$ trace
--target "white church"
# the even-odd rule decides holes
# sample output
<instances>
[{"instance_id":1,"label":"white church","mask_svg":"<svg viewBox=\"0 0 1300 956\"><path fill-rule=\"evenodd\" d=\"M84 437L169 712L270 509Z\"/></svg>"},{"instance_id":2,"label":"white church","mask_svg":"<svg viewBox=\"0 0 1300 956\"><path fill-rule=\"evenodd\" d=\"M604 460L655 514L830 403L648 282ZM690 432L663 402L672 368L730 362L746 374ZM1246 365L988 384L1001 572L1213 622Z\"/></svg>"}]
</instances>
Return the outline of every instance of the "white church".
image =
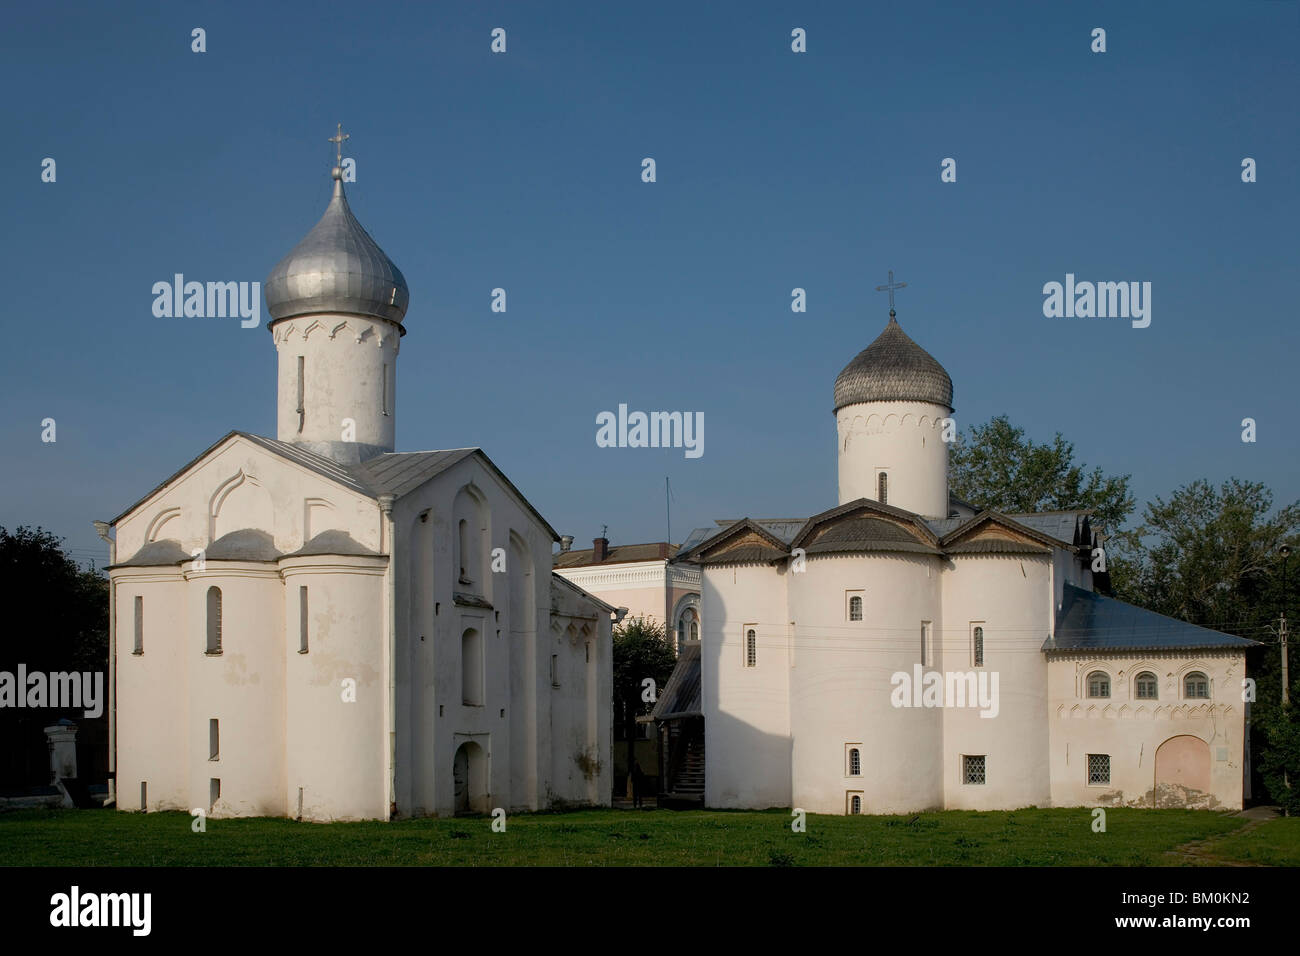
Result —
<instances>
[{"instance_id":1,"label":"white church","mask_svg":"<svg viewBox=\"0 0 1300 956\"><path fill-rule=\"evenodd\" d=\"M395 453L396 369L409 297L403 275L353 217L336 166L332 198L319 222L273 270L265 283L271 339L278 354L277 431L275 439L232 430L112 521L110 580L110 756L117 806L124 810L200 809L215 816L275 815L322 821L609 804L611 792L612 607L551 572L555 531L480 448Z\"/></svg>"},{"instance_id":2,"label":"white church","mask_svg":"<svg viewBox=\"0 0 1300 956\"><path fill-rule=\"evenodd\" d=\"M1245 650L1254 643L1141 610L1096 592L1109 583L1093 570L1097 539L1085 512L1006 514L977 510L949 493L943 421L953 414L953 384L943 366L905 334L896 319L891 293L890 319L879 337L844 368L833 386L838 443L838 505L808 518L724 520L689 535L675 559L701 569L701 640L682 656L652 715L664 741L664 790L720 808L800 807L810 812L841 814L1063 806L1175 806L1241 808L1246 779Z\"/></svg>"}]
</instances>

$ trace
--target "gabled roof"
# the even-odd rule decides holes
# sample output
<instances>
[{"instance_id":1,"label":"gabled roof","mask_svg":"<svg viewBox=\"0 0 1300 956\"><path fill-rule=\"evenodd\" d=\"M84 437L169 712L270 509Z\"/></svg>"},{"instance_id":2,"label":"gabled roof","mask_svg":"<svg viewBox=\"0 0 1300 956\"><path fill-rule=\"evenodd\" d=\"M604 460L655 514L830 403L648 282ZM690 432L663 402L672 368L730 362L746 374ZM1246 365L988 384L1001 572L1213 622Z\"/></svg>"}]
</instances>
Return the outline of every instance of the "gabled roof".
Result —
<instances>
[{"instance_id":1,"label":"gabled roof","mask_svg":"<svg viewBox=\"0 0 1300 956\"><path fill-rule=\"evenodd\" d=\"M1062 603L1056 617L1055 635L1044 643L1042 651L1090 651L1188 649L1244 649L1256 646L1259 642L1218 632L1149 611L1066 583Z\"/></svg>"},{"instance_id":2,"label":"gabled roof","mask_svg":"<svg viewBox=\"0 0 1300 956\"><path fill-rule=\"evenodd\" d=\"M702 716L701 645L699 641L688 641L683 644L675 667L649 716L651 720L667 720L685 717Z\"/></svg>"},{"instance_id":3,"label":"gabled roof","mask_svg":"<svg viewBox=\"0 0 1300 956\"><path fill-rule=\"evenodd\" d=\"M618 609L602 600L593 594L553 571L551 579L551 585L552 589L563 587L575 592L608 613L612 613Z\"/></svg>"},{"instance_id":4,"label":"gabled roof","mask_svg":"<svg viewBox=\"0 0 1300 956\"><path fill-rule=\"evenodd\" d=\"M1056 539L1005 515L992 511L984 511L948 532L940 542L944 551L951 554L972 553L1050 553L1053 548L1069 549L1073 546L1068 542ZM991 525L995 525L1012 535L979 536L980 530Z\"/></svg>"},{"instance_id":5,"label":"gabled roof","mask_svg":"<svg viewBox=\"0 0 1300 956\"><path fill-rule=\"evenodd\" d=\"M468 457L475 456L496 476L549 533L553 541L559 541L559 535L480 447L382 454L355 465L342 465L294 444L233 429L112 520L110 524L117 523L155 495L163 491L187 473L197 464L232 438L237 436L357 493L374 499L387 493L401 498Z\"/></svg>"},{"instance_id":6,"label":"gabled roof","mask_svg":"<svg viewBox=\"0 0 1300 956\"><path fill-rule=\"evenodd\" d=\"M693 546L690 550L679 553L677 560L701 563L745 563L777 561L789 556L786 543L751 519L746 518L718 531L713 535Z\"/></svg>"},{"instance_id":7,"label":"gabled roof","mask_svg":"<svg viewBox=\"0 0 1300 956\"><path fill-rule=\"evenodd\" d=\"M585 549L565 551L554 555L553 567L557 569L567 569L581 567L600 567L617 564L662 561L667 559L678 547L661 541L651 543L610 546L604 560L596 562L594 549Z\"/></svg>"},{"instance_id":8,"label":"gabled roof","mask_svg":"<svg viewBox=\"0 0 1300 956\"><path fill-rule=\"evenodd\" d=\"M804 548L807 553L857 551L903 551L940 554L939 539L919 516L906 510L865 498L860 498L811 517L791 543L791 548Z\"/></svg>"}]
</instances>

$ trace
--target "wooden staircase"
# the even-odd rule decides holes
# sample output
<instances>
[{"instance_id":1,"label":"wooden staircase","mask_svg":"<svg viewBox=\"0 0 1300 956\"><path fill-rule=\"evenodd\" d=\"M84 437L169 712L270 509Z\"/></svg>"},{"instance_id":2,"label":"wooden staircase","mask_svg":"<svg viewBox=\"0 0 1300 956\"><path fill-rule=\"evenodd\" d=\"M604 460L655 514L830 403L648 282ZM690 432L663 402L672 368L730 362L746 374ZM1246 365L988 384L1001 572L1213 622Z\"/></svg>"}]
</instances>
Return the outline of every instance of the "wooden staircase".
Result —
<instances>
[{"instance_id":1,"label":"wooden staircase","mask_svg":"<svg viewBox=\"0 0 1300 956\"><path fill-rule=\"evenodd\" d=\"M670 745L672 756L668 770L667 784L662 795L664 800L703 805L705 792L705 744L702 723L688 728L677 726L670 730Z\"/></svg>"}]
</instances>

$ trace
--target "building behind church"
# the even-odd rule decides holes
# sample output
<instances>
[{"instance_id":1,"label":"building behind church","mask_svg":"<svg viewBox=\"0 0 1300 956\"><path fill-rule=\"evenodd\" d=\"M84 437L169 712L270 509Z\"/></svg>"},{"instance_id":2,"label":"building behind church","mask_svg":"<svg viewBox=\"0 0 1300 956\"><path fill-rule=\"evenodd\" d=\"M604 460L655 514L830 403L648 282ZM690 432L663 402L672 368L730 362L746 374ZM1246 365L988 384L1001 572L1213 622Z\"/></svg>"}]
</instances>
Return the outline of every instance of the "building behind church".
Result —
<instances>
[{"instance_id":1,"label":"building behind church","mask_svg":"<svg viewBox=\"0 0 1300 956\"><path fill-rule=\"evenodd\" d=\"M265 281L271 340L278 354L277 433L275 439L233 430L113 520L111 579L111 742L117 806L124 810L201 809L216 816L272 815L314 820L366 819L609 803L611 791L611 606L551 572L557 533L480 448L395 453L396 373L409 293L402 274L353 217L336 167L333 196L320 221Z\"/></svg>"},{"instance_id":2,"label":"building behind church","mask_svg":"<svg viewBox=\"0 0 1300 956\"><path fill-rule=\"evenodd\" d=\"M728 808L797 807L821 813L903 813L935 808L970 809L1095 805L1242 807L1246 751L1245 652L1254 642L1190 625L1107 598L1105 575L1093 571L1099 539L1086 512L1003 514L974 508L950 494L944 424L953 413L952 381L940 364L903 332L892 307L884 332L842 370L834 385L840 502L808 518L727 520L691 533L675 559L701 571L700 652L682 658L653 715L666 742L666 792L682 792L703 766L705 804Z\"/></svg>"}]
</instances>

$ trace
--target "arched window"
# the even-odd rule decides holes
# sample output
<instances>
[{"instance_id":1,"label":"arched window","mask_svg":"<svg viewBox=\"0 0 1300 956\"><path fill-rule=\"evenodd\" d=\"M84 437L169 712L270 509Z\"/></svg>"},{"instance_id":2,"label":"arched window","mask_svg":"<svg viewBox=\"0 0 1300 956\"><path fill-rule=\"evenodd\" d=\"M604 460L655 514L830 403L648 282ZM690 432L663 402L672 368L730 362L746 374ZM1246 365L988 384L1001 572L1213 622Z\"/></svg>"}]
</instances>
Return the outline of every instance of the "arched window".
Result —
<instances>
[{"instance_id":1,"label":"arched window","mask_svg":"<svg viewBox=\"0 0 1300 956\"><path fill-rule=\"evenodd\" d=\"M215 586L211 586L207 592L206 639L206 654L222 654L222 597L221 590Z\"/></svg>"},{"instance_id":2,"label":"arched window","mask_svg":"<svg viewBox=\"0 0 1300 956\"><path fill-rule=\"evenodd\" d=\"M692 621L690 625L690 632L689 639L694 641L699 639L699 627L698 622Z\"/></svg>"},{"instance_id":3,"label":"arched window","mask_svg":"<svg viewBox=\"0 0 1300 956\"><path fill-rule=\"evenodd\" d=\"M746 667L756 667L756 662L757 650L756 633L754 629L748 629L746 635Z\"/></svg>"},{"instance_id":4,"label":"arched window","mask_svg":"<svg viewBox=\"0 0 1300 956\"><path fill-rule=\"evenodd\" d=\"M1087 680L1087 697L1092 698L1110 698L1110 677L1103 671L1094 671L1089 674Z\"/></svg>"},{"instance_id":5,"label":"arched window","mask_svg":"<svg viewBox=\"0 0 1300 956\"><path fill-rule=\"evenodd\" d=\"M982 626L977 625L973 627L972 634L972 650L973 666L978 667L984 666L984 631Z\"/></svg>"},{"instance_id":6,"label":"arched window","mask_svg":"<svg viewBox=\"0 0 1300 956\"><path fill-rule=\"evenodd\" d=\"M1158 681L1156 675L1150 672L1143 672L1138 674L1135 680L1135 693L1136 699L1151 700L1158 699Z\"/></svg>"},{"instance_id":7,"label":"arched window","mask_svg":"<svg viewBox=\"0 0 1300 956\"><path fill-rule=\"evenodd\" d=\"M850 814L857 815L861 813L861 799L860 795L852 795L850 802Z\"/></svg>"},{"instance_id":8,"label":"arched window","mask_svg":"<svg viewBox=\"0 0 1300 956\"><path fill-rule=\"evenodd\" d=\"M886 472L880 472L878 475L878 501L881 503L887 503L888 491L888 477Z\"/></svg>"},{"instance_id":9,"label":"arched window","mask_svg":"<svg viewBox=\"0 0 1300 956\"><path fill-rule=\"evenodd\" d=\"M1201 672L1191 672L1184 677L1184 694L1187 699L1206 699L1210 698L1208 677Z\"/></svg>"},{"instance_id":10,"label":"arched window","mask_svg":"<svg viewBox=\"0 0 1300 956\"><path fill-rule=\"evenodd\" d=\"M685 620L679 620L677 626L677 646L679 653L684 646L685 638Z\"/></svg>"},{"instance_id":11,"label":"arched window","mask_svg":"<svg viewBox=\"0 0 1300 956\"><path fill-rule=\"evenodd\" d=\"M860 775L861 771L860 756L860 752L858 748L851 748L849 752L849 775L854 776Z\"/></svg>"},{"instance_id":12,"label":"arched window","mask_svg":"<svg viewBox=\"0 0 1300 956\"><path fill-rule=\"evenodd\" d=\"M856 595L849 598L849 619L852 621L859 621L863 620L863 604L861 596Z\"/></svg>"}]
</instances>

